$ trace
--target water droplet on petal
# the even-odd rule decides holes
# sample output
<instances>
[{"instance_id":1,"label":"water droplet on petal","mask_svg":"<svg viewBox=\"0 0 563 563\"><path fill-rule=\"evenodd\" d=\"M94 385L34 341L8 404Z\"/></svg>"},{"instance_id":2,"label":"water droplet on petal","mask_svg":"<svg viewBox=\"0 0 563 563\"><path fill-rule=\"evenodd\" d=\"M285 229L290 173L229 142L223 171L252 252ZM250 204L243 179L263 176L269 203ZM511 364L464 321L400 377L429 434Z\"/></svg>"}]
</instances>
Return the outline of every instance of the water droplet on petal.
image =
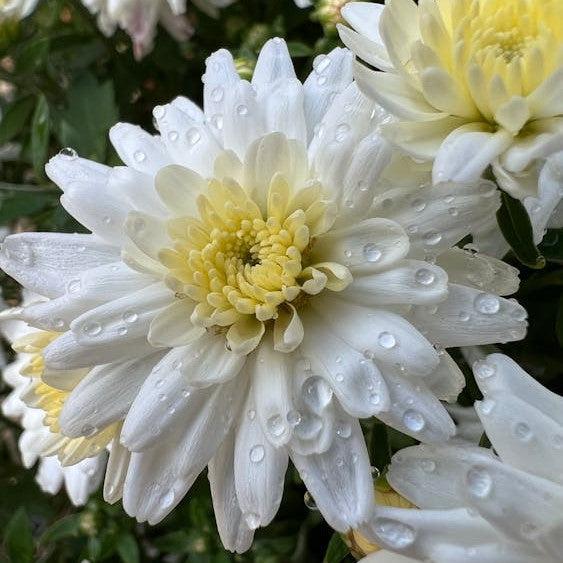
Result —
<instances>
[{"instance_id":1,"label":"water droplet on petal","mask_svg":"<svg viewBox=\"0 0 563 563\"><path fill-rule=\"evenodd\" d=\"M486 293L482 293L477 296L474 301L474 306L477 311L483 314L490 315L496 314L500 308L500 302L498 297L494 295Z\"/></svg>"},{"instance_id":2,"label":"water droplet on petal","mask_svg":"<svg viewBox=\"0 0 563 563\"><path fill-rule=\"evenodd\" d=\"M378 337L378 344L382 347L386 349L393 349L396 345L396 339L391 333L387 332L381 332Z\"/></svg>"},{"instance_id":3,"label":"water droplet on petal","mask_svg":"<svg viewBox=\"0 0 563 563\"><path fill-rule=\"evenodd\" d=\"M415 541L416 534L413 528L398 521L386 518L376 518L375 528L376 532L392 549L403 549L411 545Z\"/></svg>"},{"instance_id":4,"label":"water droplet on petal","mask_svg":"<svg viewBox=\"0 0 563 563\"><path fill-rule=\"evenodd\" d=\"M403 422L408 429L413 432L419 432L424 429L426 423L424 418L421 413L413 409L407 409L403 415Z\"/></svg>"},{"instance_id":5,"label":"water droplet on petal","mask_svg":"<svg viewBox=\"0 0 563 563\"><path fill-rule=\"evenodd\" d=\"M138 318L138 314L133 311L126 311L123 315L123 320L128 323L132 323L136 322Z\"/></svg>"},{"instance_id":6,"label":"water droplet on petal","mask_svg":"<svg viewBox=\"0 0 563 563\"><path fill-rule=\"evenodd\" d=\"M293 426L294 426L300 423L301 419L301 415L298 411L292 410L288 412L286 417L289 424Z\"/></svg>"},{"instance_id":7,"label":"water droplet on petal","mask_svg":"<svg viewBox=\"0 0 563 563\"><path fill-rule=\"evenodd\" d=\"M436 231L428 231L424 236L424 241L426 245L428 245L433 246L438 244L442 239L442 235Z\"/></svg>"},{"instance_id":8,"label":"water droplet on petal","mask_svg":"<svg viewBox=\"0 0 563 563\"><path fill-rule=\"evenodd\" d=\"M279 415L274 415L267 420L267 427L270 433L275 437L280 437L284 433L286 428L281 416Z\"/></svg>"},{"instance_id":9,"label":"water droplet on petal","mask_svg":"<svg viewBox=\"0 0 563 563\"><path fill-rule=\"evenodd\" d=\"M514 429L514 433L516 437L523 441L527 441L531 439L533 433L529 425L523 422L520 422L515 425Z\"/></svg>"},{"instance_id":10,"label":"water droplet on petal","mask_svg":"<svg viewBox=\"0 0 563 563\"><path fill-rule=\"evenodd\" d=\"M430 270L426 268L421 268L415 272L415 279L419 284L424 285L430 285L434 282L435 278L434 273Z\"/></svg>"},{"instance_id":11,"label":"water droplet on petal","mask_svg":"<svg viewBox=\"0 0 563 563\"><path fill-rule=\"evenodd\" d=\"M261 445L256 445L251 448L251 449L249 453L250 460L254 463L259 463L264 459L265 455L265 450L263 446Z\"/></svg>"},{"instance_id":12,"label":"water droplet on petal","mask_svg":"<svg viewBox=\"0 0 563 563\"><path fill-rule=\"evenodd\" d=\"M72 161L74 160L78 157L77 153L73 148L69 147L65 147L59 151L59 155L65 160Z\"/></svg>"},{"instance_id":13,"label":"water droplet on petal","mask_svg":"<svg viewBox=\"0 0 563 563\"><path fill-rule=\"evenodd\" d=\"M369 243L363 246L363 254L366 261L374 263L380 260L382 253L377 247L374 243Z\"/></svg>"},{"instance_id":14,"label":"water droplet on petal","mask_svg":"<svg viewBox=\"0 0 563 563\"><path fill-rule=\"evenodd\" d=\"M241 104L237 106L236 111L239 116L246 116L248 113L248 108L246 105L242 104Z\"/></svg>"},{"instance_id":15,"label":"water droplet on petal","mask_svg":"<svg viewBox=\"0 0 563 563\"><path fill-rule=\"evenodd\" d=\"M95 322L90 322L92 323L86 323L83 327L83 332L90 336L95 336L99 335L102 331L102 327L99 323Z\"/></svg>"},{"instance_id":16,"label":"water droplet on petal","mask_svg":"<svg viewBox=\"0 0 563 563\"><path fill-rule=\"evenodd\" d=\"M479 379L486 379L491 377L495 374L496 370L495 366L489 363L485 360L478 360L473 364L473 369L475 376Z\"/></svg>"},{"instance_id":17,"label":"water droplet on petal","mask_svg":"<svg viewBox=\"0 0 563 563\"><path fill-rule=\"evenodd\" d=\"M198 128L194 127L191 127L186 133L186 137L190 145L193 146L197 144L199 142L201 138L201 134Z\"/></svg>"},{"instance_id":18,"label":"water droplet on petal","mask_svg":"<svg viewBox=\"0 0 563 563\"><path fill-rule=\"evenodd\" d=\"M224 89L220 86L218 86L212 90L211 94L211 98L213 102L219 102L223 99L224 95Z\"/></svg>"},{"instance_id":19,"label":"water droplet on petal","mask_svg":"<svg viewBox=\"0 0 563 563\"><path fill-rule=\"evenodd\" d=\"M309 491L306 491L304 495L304 503L308 509L315 511L319 510L318 509L314 499L310 493Z\"/></svg>"},{"instance_id":20,"label":"water droplet on petal","mask_svg":"<svg viewBox=\"0 0 563 563\"><path fill-rule=\"evenodd\" d=\"M146 154L142 151L139 150L135 151L133 156L134 160L138 163L141 163L145 161L146 159Z\"/></svg>"},{"instance_id":21,"label":"water droplet on petal","mask_svg":"<svg viewBox=\"0 0 563 563\"><path fill-rule=\"evenodd\" d=\"M481 467L474 467L467 472L466 481L470 494L480 498L486 498L490 493L492 489L492 480L487 470Z\"/></svg>"}]
</instances>

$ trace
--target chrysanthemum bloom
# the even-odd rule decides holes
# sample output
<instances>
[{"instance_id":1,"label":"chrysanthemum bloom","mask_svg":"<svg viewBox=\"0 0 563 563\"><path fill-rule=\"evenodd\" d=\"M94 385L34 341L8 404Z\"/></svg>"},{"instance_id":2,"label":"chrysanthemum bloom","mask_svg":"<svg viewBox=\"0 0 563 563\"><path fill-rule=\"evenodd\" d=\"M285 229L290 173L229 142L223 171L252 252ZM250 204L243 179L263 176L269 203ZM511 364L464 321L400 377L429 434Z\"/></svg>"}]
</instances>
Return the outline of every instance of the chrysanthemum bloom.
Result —
<instances>
[{"instance_id":1,"label":"chrysanthemum bloom","mask_svg":"<svg viewBox=\"0 0 563 563\"><path fill-rule=\"evenodd\" d=\"M18 19L22 19L30 14L35 8L39 0L0 0L0 20L11 18Z\"/></svg>"},{"instance_id":2,"label":"chrysanthemum bloom","mask_svg":"<svg viewBox=\"0 0 563 563\"><path fill-rule=\"evenodd\" d=\"M194 30L184 15L186 8L186 0L80 0L94 14L98 14L98 23L101 30L105 35L109 36L113 34L117 26L126 31L132 37L134 57L138 60L145 56L152 48L157 25L159 21L176 40L183 41L189 38ZM217 15L217 9L231 4L234 0L192 0L192 2L211 15Z\"/></svg>"},{"instance_id":3,"label":"chrysanthemum bloom","mask_svg":"<svg viewBox=\"0 0 563 563\"><path fill-rule=\"evenodd\" d=\"M509 358L501 354L493 354L474 364L475 379L484 395L483 401L476 402L476 409L494 450L476 447L448 446L418 446L400 451L394 458L388 477L393 487L423 510L410 509L377 508L364 532L369 538L399 553L422 560L430 559L439 563L464 563L473 561L503 563L556 563L561 561L563 512L563 398L545 389Z\"/></svg>"},{"instance_id":4,"label":"chrysanthemum bloom","mask_svg":"<svg viewBox=\"0 0 563 563\"><path fill-rule=\"evenodd\" d=\"M35 353L29 353L30 347L37 351L31 344L32 340L39 344L48 333L31 329L20 321L4 321L2 328L3 335L20 350L13 362L3 368L2 375L5 382L14 388L2 402L2 411L5 416L19 421L23 428L18 444L24 466L30 468L40 459L35 479L43 491L52 494L57 494L63 485L72 503L76 506L84 505L91 493L99 487L103 478L107 456L105 451L93 457L79 457L79 461L73 465L63 466L54 454L60 448L61 442L71 442L51 429L45 419L46 414L38 400L42 396L35 393L37 389L44 394L48 391L48 386L36 378L37 368L41 361ZM51 388L49 393L61 395L61 391ZM27 401L38 408L29 407Z\"/></svg>"},{"instance_id":5,"label":"chrysanthemum bloom","mask_svg":"<svg viewBox=\"0 0 563 563\"><path fill-rule=\"evenodd\" d=\"M0 255L1 265L10 275L51 300L23 310L18 316L37 327L64 333L44 349L45 364L49 370L71 370L98 365L69 393L58 421L67 437L90 436L101 447L110 437L107 429L124 418L123 430L113 443L106 478L106 498L114 502L122 496L125 510L140 521L159 522L180 500L207 464L219 530L227 548L242 551L250 545L253 529L268 524L279 506L289 455L328 522L341 532L358 525L370 511L372 488L369 461L357 417L375 416L424 441L441 441L453 434L454 425L438 399L454 399L463 384L463 377L443 347L520 339L526 331L525 311L516 302L498 297L516 291L517 271L497 260L451 248L499 205L491 185L440 186L412 189L388 185L382 172L391 157L389 147L376 132L380 110L357 90L351 75L352 54L340 48L315 60L314 71L303 85L297 79L284 41L274 38L262 48L251 83L239 79L231 55L222 49L209 58L204 79L204 111L183 97L153 110L159 135L153 136L130 124L117 124L109 136L125 166L112 168L81 159L70 148L50 161L46 172L64 191L61 202L92 234L27 233L8 237Z\"/></svg>"},{"instance_id":6,"label":"chrysanthemum bloom","mask_svg":"<svg viewBox=\"0 0 563 563\"><path fill-rule=\"evenodd\" d=\"M422 0L417 4L412 0L387 0L385 6L362 2L348 4L342 12L355 31L341 25L340 33L343 40L361 59L384 72L375 72L362 65L356 67L356 78L361 89L400 120L385 127L387 137L416 158L434 160L433 174L435 182L447 180L468 181L478 178L488 165L498 162L498 167L514 174L524 173L535 161L563 148L563 35L563 3L557 0Z\"/></svg>"}]
</instances>

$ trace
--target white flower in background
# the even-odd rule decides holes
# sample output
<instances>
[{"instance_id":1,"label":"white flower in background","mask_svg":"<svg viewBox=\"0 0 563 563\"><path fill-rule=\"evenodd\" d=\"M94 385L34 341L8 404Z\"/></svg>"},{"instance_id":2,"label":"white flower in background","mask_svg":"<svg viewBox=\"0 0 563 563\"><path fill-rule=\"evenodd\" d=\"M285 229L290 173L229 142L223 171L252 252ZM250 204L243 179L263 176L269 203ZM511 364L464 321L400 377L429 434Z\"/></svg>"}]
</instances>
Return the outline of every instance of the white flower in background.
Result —
<instances>
[{"instance_id":1,"label":"white flower in background","mask_svg":"<svg viewBox=\"0 0 563 563\"><path fill-rule=\"evenodd\" d=\"M186 41L193 32L192 26L184 15L186 8L186 0L82 0L82 2L93 14L97 14L99 27L104 34L108 36L113 35L117 26L126 31L132 37L134 57L138 60L145 56L152 48L157 26L159 21L177 41ZM210 15L216 16L218 8L230 5L234 0L192 0L192 2Z\"/></svg>"},{"instance_id":2,"label":"white flower in background","mask_svg":"<svg viewBox=\"0 0 563 563\"><path fill-rule=\"evenodd\" d=\"M433 446L423 445L402 450L394 456L388 477L394 488L422 510L376 508L369 524L361 530L371 540L407 556L439 563L478 562L505 563L556 563L561 561L563 514L563 398L549 391L527 374L511 359L501 354L492 354L474 364L473 371L485 399L476 403L476 409L494 449L453 445Z\"/></svg>"},{"instance_id":3,"label":"white flower in background","mask_svg":"<svg viewBox=\"0 0 563 563\"><path fill-rule=\"evenodd\" d=\"M470 181L478 178L488 165L493 163L510 174L523 174L538 160L563 149L563 70L563 3L559 0L423 0L417 4L412 0L387 0L385 6L363 2L352 2L343 9L343 16L355 30L340 26L341 38L361 59L384 72L376 72L358 64L355 74L360 88L400 119L385 126L387 137L416 158L434 160L433 174L435 182L447 180Z\"/></svg>"},{"instance_id":4,"label":"white flower in background","mask_svg":"<svg viewBox=\"0 0 563 563\"><path fill-rule=\"evenodd\" d=\"M514 301L497 297L517 290L517 270L499 261L451 247L498 207L498 198L490 184L426 186L415 190L391 184L394 174L390 148L376 132L381 110L361 94L352 81L352 54L341 48L315 59L314 70L303 85L297 79L284 41L274 38L262 48L251 83L239 78L231 55L223 49L209 57L204 78L204 111L183 97L154 110L158 136L122 122L110 130L111 141L125 165L113 168L81 159L69 148L49 162L46 173L63 189L62 205L93 234L28 233L7 237L0 254L2 268L25 286L50 299L13 315L41 329L64 333L46 346L43 383L71 390L56 421L67 438L87 437L98 449L113 439L104 495L112 503L122 497L125 510L140 521L158 522L175 507L207 464L218 527L226 548L242 552L250 546L254 529L269 523L279 507L289 455L328 523L340 531L359 525L370 511L372 488L369 461L358 418L373 415L422 441L443 442L454 432L454 425L439 399L454 400L463 385L463 375L443 348L521 339L526 331L525 311ZM78 370L96 365L79 383L59 377L57 370Z\"/></svg>"},{"instance_id":5,"label":"white flower in background","mask_svg":"<svg viewBox=\"0 0 563 563\"><path fill-rule=\"evenodd\" d=\"M103 478L107 456L105 452L93 457L84 459L72 466L63 467L55 456L41 457L52 452L54 445L58 446L64 438L50 430L44 423L45 413L41 408L30 408L23 399L34 400L34 391L38 385L31 376L38 359L36 355L23 352L19 352L13 362L2 368L3 379L13 389L2 403L2 412L5 416L19 421L23 428L18 444L24 466L29 469L39 460L39 464L35 479L43 491L52 494L58 493L63 484L72 503L76 506L84 505L90 496L99 486ZM40 338L41 332L30 328L20 321L9 320L2 323L2 333L11 342L29 343L30 338ZM25 302L30 303L34 299L26 296ZM21 372L29 374L23 376Z\"/></svg>"},{"instance_id":6,"label":"white flower in background","mask_svg":"<svg viewBox=\"0 0 563 563\"><path fill-rule=\"evenodd\" d=\"M0 0L0 21L9 18L22 19L30 14L35 8L39 0Z\"/></svg>"}]
</instances>

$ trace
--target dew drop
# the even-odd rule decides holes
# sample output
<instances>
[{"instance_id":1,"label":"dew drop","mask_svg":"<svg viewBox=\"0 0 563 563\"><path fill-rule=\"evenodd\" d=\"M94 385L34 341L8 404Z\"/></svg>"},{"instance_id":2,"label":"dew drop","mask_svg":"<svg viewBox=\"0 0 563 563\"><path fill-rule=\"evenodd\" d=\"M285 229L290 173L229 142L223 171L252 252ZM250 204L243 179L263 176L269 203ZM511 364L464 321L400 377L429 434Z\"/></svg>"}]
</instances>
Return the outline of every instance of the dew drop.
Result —
<instances>
[{"instance_id":1,"label":"dew drop","mask_svg":"<svg viewBox=\"0 0 563 563\"><path fill-rule=\"evenodd\" d=\"M366 261L374 263L380 260L382 253L377 247L374 243L367 243L363 248L363 254Z\"/></svg>"},{"instance_id":2,"label":"dew drop","mask_svg":"<svg viewBox=\"0 0 563 563\"><path fill-rule=\"evenodd\" d=\"M344 377L343 373L340 372L335 375L335 377L336 381L340 383L344 381Z\"/></svg>"},{"instance_id":3,"label":"dew drop","mask_svg":"<svg viewBox=\"0 0 563 563\"><path fill-rule=\"evenodd\" d=\"M246 116L248 113L248 108L246 105L242 104L241 104L237 106L236 111L239 116Z\"/></svg>"},{"instance_id":4,"label":"dew drop","mask_svg":"<svg viewBox=\"0 0 563 563\"><path fill-rule=\"evenodd\" d=\"M517 438L523 441L527 441L531 439L532 435L532 431L528 424L520 422L515 425L514 429L514 433Z\"/></svg>"},{"instance_id":5,"label":"dew drop","mask_svg":"<svg viewBox=\"0 0 563 563\"><path fill-rule=\"evenodd\" d=\"M252 447L249 453L249 457L252 463L259 463L264 460L265 454L265 450L263 446L259 444Z\"/></svg>"},{"instance_id":6,"label":"dew drop","mask_svg":"<svg viewBox=\"0 0 563 563\"><path fill-rule=\"evenodd\" d=\"M435 276L433 272L426 268L421 268L415 272L415 279L417 283L427 286L432 284L435 280Z\"/></svg>"},{"instance_id":7,"label":"dew drop","mask_svg":"<svg viewBox=\"0 0 563 563\"><path fill-rule=\"evenodd\" d=\"M483 314L490 315L496 314L500 308L500 302L498 297L494 295L486 293L482 293L475 298L474 302L474 306L477 311Z\"/></svg>"},{"instance_id":8,"label":"dew drop","mask_svg":"<svg viewBox=\"0 0 563 563\"><path fill-rule=\"evenodd\" d=\"M133 323L137 321L138 319L138 314L133 311L126 311L123 315L123 320L128 323Z\"/></svg>"},{"instance_id":9,"label":"dew drop","mask_svg":"<svg viewBox=\"0 0 563 563\"><path fill-rule=\"evenodd\" d=\"M433 460L429 459L424 459L420 461L420 465L423 471L427 473L433 473L436 469L436 464Z\"/></svg>"},{"instance_id":10,"label":"dew drop","mask_svg":"<svg viewBox=\"0 0 563 563\"><path fill-rule=\"evenodd\" d=\"M247 412L247 416L250 421L254 420L256 416L256 411L253 409L249 409Z\"/></svg>"},{"instance_id":11,"label":"dew drop","mask_svg":"<svg viewBox=\"0 0 563 563\"><path fill-rule=\"evenodd\" d=\"M377 534L393 549L403 549L411 545L415 541L416 534L413 528L395 520L384 518L377 518L375 528Z\"/></svg>"},{"instance_id":12,"label":"dew drop","mask_svg":"<svg viewBox=\"0 0 563 563\"><path fill-rule=\"evenodd\" d=\"M438 244L442 239L442 235L436 231L428 231L424 236L424 241L426 245L428 245L433 246Z\"/></svg>"},{"instance_id":13,"label":"dew drop","mask_svg":"<svg viewBox=\"0 0 563 563\"><path fill-rule=\"evenodd\" d=\"M138 163L141 163L145 161L146 159L146 154L142 151L139 150L135 151L133 156L134 160Z\"/></svg>"},{"instance_id":14,"label":"dew drop","mask_svg":"<svg viewBox=\"0 0 563 563\"><path fill-rule=\"evenodd\" d=\"M287 413L287 414L286 418L289 424L293 426L294 426L300 423L301 419L302 418L300 413L296 410L292 410Z\"/></svg>"},{"instance_id":15,"label":"dew drop","mask_svg":"<svg viewBox=\"0 0 563 563\"><path fill-rule=\"evenodd\" d=\"M470 314L465 311L460 311L459 314L459 319L464 322L468 321L470 318Z\"/></svg>"},{"instance_id":16,"label":"dew drop","mask_svg":"<svg viewBox=\"0 0 563 563\"><path fill-rule=\"evenodd\" d=\"M173 505L175 498L175 494L173 490L169 490L162 498L161 503L161 507L164 508L168 508Z\"/></svg>"},{"instance_id":17,"label":"dew drop","mask_svg":"<svg viewBox=\"0 0 563 563\"><path fill-rule=\"evenodd\" d=\"M382 347L386 349L393 349L396 345L396 340L394 336L390 333L385 331L380 333L378 337L378 344Z\"/></svg>"},{"instance_id":18,"label":"dew drop","mask_svg":"<svg viewBox=\"0 0 563 563\"><path fill-rule=\"evenodd\" d=\"M484 399L484 400L480 402L479 407L480 411L484 414L487 415L491 413L494 408L496 404L494 400L490 399Z\"/></svg>"},{"instance_id":19,"label":"dew drop","mask_svg":"<svg viewBox=\"0 0 563 563\"><path fill-rule=\"evenodd\" d=\"M470 494L480 498L486 498L490 493L492 489L492 480L488 472L483 467L474 467L467 472L466 481Z\"/></svg>"},{"instance_id":20,"label":"dew drop","mask_svg":"<svg viewBox=\"0 0 563 563\"><path fill-rule=\"evenodd\" d=\"M350 423L346 422L342 422L337 425L336 430L336 434L340 437L346 439L350 437L352 433L352 428Z\"/></svg>"},{"instance_id":21,"label":"dew drop","mask_svg":"<svg viewBox=\"0 0 563 563\"><path fill-rule=\"evenodd\" d=\"M419 432L424 429L426 423L424 418L421 413L413 409L409 409L404 412L402 419L405 425L410 431L415 432Z\"/></svg>"},{"instance_id":22,"label":"dew drop","mask_svg":"<svg viewBox=\"0 0 563 563\"><path fill-rule=\"evenodd\" d=\"M201 138L201 134L198 128L196 127L191 127L186 133L186 137L188 141L188 142L191 146L195 146L200 140Z\"/></svg>"},{"instance_id":23,"label":"dew drop","mask_svg":"<svg viewBox=\"0 0 563 563\"><path fill-rule=\"evenodd\" d=\"M88 323L83 326L83 332L90 336L94 336L99 335L102 331L102 327L99 323L95 322L91 322L93 323Z\"/></svg>"},{"instance_id":24,"label":"dew drop","mask_svg":"<svg viewBox=\"0 0 563 563\"><path fill-rule=\"evenodd\" d=\"M168 139L172 142L176 142L177 141L179 137L179 133L176 131L169 131L167 135Z\"/></svg>"},{"instance_id":25,"label":"dew drop","mask_svg":"<svg viewBox=\"0 0 563 563\"><path fill-rule=\"evenodd\" d=\"M417 198L412 201L411 204L412 207L415 211L420 212L424 210L426 206L426 202L424 200Z\"/></svg>"},{"instance_id":26,"label":"dew drop","mask_svg":"<svg viewBox=\"0 0 563 563\"><path fill-rule=\"evenodd\" d=\"M309 491L306 491L304 495L304 503L307 508L314 511L317 511L318 509L314 499L312 496Z\"/></svg>"},{"instance_id":27,"label":"dew drop","mask_svg":"<svg viewBox=\"0 0 563 563\"><path fill-rule=\"evenodd\" d=\"M285 426L281 416L279 415L274 415L267 420L267 427L270 433L275 437L280 437L285 431Z\"/></svg>"},{"instance_id":28,"label":"dew drop","mask_svg":"<svg viewBox=\"0 0 563 563\"><path fill-rule=\"evenodd\" d=\"M473 369L475 376L479 379L486 379L492 377L495 373L496 370L495 366L489 363L485 360L478 360L473 364Z\"/></svg>"},{"instance_id":29,"label":"dew drop","mask_svg":"<svg viewBox=\"0 0 563 563\"><path fill-rule=\"evenodd\" d=\"M224 97L224 89L220 86L218 86L212 90L211 95L211 100L214 102L221 102Z\"/></svg>"},{"instance_id":30,"label":"dew drop","mask_svg":"<svg viewBox=\"0 0 563 563\"><path fill-rule=\"evenodd\" d=\"M65 160L71 161L75 160L78 156L76 151L72 148L70 147L66 147L62 149L61 149L59 153L60 156Z\"/></svg>"}]
</instances>

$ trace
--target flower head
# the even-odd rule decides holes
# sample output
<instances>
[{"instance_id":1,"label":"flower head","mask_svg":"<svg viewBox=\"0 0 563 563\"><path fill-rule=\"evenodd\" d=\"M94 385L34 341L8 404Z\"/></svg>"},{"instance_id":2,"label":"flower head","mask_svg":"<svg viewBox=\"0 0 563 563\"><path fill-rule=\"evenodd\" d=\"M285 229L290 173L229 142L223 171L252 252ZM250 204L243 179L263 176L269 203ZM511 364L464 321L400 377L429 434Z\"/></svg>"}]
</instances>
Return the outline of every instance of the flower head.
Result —
<instances>
[{"instance_id":1,"label":"flower head","mask_svg":"<svg viewBox=\"0 0 563 563\"><path fill-rule=\"evenodd\" d=\"M3 379L13 389L2 403L3 414L20 422L23 428L18 444L24 466L30 468L40 459L35 479L43 491L53 494L58 493L63 484L72 503L76 506L85 505L88 498L99 486L103 478L107 456L103 449L93 452L90 448L87 455L77 440L73 442L59 433L57 415L61 408L66 394L62 391L51 387L39 380L38 374L44 374L44 368L41 351L55 336L47 332L30 329L21 321L5 321L2 328L4 336L11 341L17 353L15 360L3 368ZM74 465L63 466L55 454L59 452L62 457L66 451L65 461ZM35 299L30 295L26 295L25 303L31 303ZM80 442L87 442L88 438L81 438ZM66 377L73 374L62 374Z\"/></svg>"},{"instance_id":2,"label":"flower head","mask_svg":"<svg viewBox=\"0 0 563 563\"><path fill-rule=\"evenodd\" d=\"M563 33L560 23L563 18L563 7L558 0L424 0L416 4L411 0L388 0L385 7L361 2L348 4L342 13L358 33L346 27L340 27L341 38L360 58L385 72L373 72L359 65L355 74L361 88L401 120L385 127L389 138L417 158L434 159L434 181L450 180L469 181L478 177L488 165L494 163L511 173L522 173L537 159L542 159L563 147L563 110L560 93L563 82Z\"/></svg>"},{"instance_id":3,"label":"flower head","mask_svg":"<svg viewBox=\"0 0 563 563\"><path fill-rule=\"evenodd\" d=\"M39 0L0 0L0 20L11 18L22 19L29 15L35 8Z\"/></svg>"},{"instance_id":4,"label":"flower head","mask_svg":"<svg viewBox=\"0 0 563 563\"><path fill-rule=\"evenodd\" d=\"M62 203L92 234L25 233L7 238L0 254L2 267L23 284L36 290L47 299L12 315L40 328L61 334L44 349L45 383L61 388L48 372L89 368L80 381L67 381L68 394L57 421L67 438L113 436L104 496L113 503L121 497L126 511L140 521L159 522L182 499L204 467L208 466L216 517L223 542L230 550L247 550L255 528L270 523L280 503L285 471L290 456L326 519L339 531L359 526L371 509L372 487L369 461L358 419L374 415L423 441L440 442L453 435L454 425L439 399L455 399L463 384L462 375L444 347L520 339L525 334L525 312L515 301L500 298L518 287L517 271L493 258L451 247L493 215L499 201L490 183L430 186L427 170L414 172L408 183L394 183L406 166L377 132L384 114L352 82L352 55L341 48L316 59L313 72L302 85L297 79L284 41L274 38L262 48L251 83L240 78L231 55L222 49L209 58L204 79L204 111L184 97L154 109L157 136L125 123L114 126L109 136L124 165L112 168L84 160L68 148L48 163L47 173L63 190Z\"/></svg>"},{"instance_id":5,"label":"flower head","mask_svg":"<svg viewBox=\"0 0 563 563\"><path fill-rule=\"evenodd\" d=\"M561 561L561 540L560 531L563 502L562 458L563 433L562 398L544 388L509 358L501 354L493 354L474 363L473 372L485 399L476 403L476 410L494 450L468 445L418 446L400 451L393 459L389 475L392 486L422 510L377 508L364 532L371 539L394 551L421 560L431 559L439 563L476 560L522 562L542 561L548 563Z\"/></svg>"},{"instance_id":6,"label":"flower head","mask_svg":"<svg viewBox=\"0 0 563 563\"><path fill-rule=\"evenodd\" d=\"M93 14L97 14L99 27L102 32L107 35L112 35L117 27L123 29L131 36L133 43L133 52L136 59L142 59L152 48L157 25L159 21L177 41L185 41L193 34L192 26L183 14L186 10L186 0L80 0ZM234 0L203 0L197 4L215 17L218 8L230 4Z\"/></svg>"}]
</instances>

